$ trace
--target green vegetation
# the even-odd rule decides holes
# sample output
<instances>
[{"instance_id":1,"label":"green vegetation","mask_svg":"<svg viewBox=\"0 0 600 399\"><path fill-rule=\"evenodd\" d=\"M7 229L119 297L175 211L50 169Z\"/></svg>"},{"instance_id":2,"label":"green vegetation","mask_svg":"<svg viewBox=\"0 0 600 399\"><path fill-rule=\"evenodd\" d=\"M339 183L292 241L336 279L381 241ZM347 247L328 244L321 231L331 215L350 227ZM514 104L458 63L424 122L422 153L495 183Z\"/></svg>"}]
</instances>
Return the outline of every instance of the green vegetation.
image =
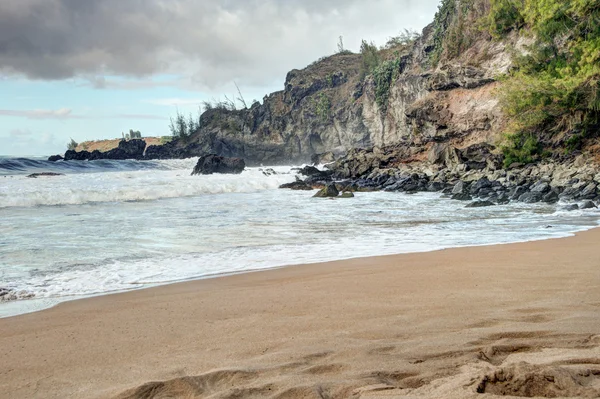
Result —
<instances>
[{"instance_id":1,"label":"green vegetation","mask_svg":"<svg viewBox=\"0 0 600 399\"><path fill-rule=\"evenodd\" d=\"M376 67L373 72L373 77L375 85L375 93L376 101L380 108L385 112L387 108L390 88L396 80L399 75L401 66L401 60L399 57L394 59L385 61Z\"/></svg>"},{"instance_id":2,"label":"green vegetation","mask_svg":"<svg viewBox=\"0 0 600 399\"><path fill-rule=\"evenodd\" d=\"M372 73L379 65L381 63L381 59L378 48L373 42L369 42L362 40L360 51L362 57L361 70L361 79Z\"/></svg>"},{"instance_id":3,"label":"green vegetation","mask_svg":"<svg viewBox=\"0 0 600 399\"><path fill-rule=\"evenodd\" d=\"M163 145L167 143L172 141L174 137L172 136L161 136L159 139L160 144Z\"/></svg>"},{"instance_id":4,"label":"green vegetation","mask_svg":"<svg viewBox=\"0 0 600 399\"><path fill-rule=\"evenodd\" d=\"M483 22L487 29L493 37L497 38L501 37L512 30L522 28L524 24L524 20L520 10L523 5L523 0L491 0L491 10Z\"/></svg>"},{"instance_id":5,"label":"green vegetation","mask_svg":"<svg viewBox=\"0 0 600 399\"><path fill-rule=\"evenodd\" d=\"M510 134L505 136L505 142L502 148L504 159L504 166L507 167L514 163L519 163L526 164L538 161L541 157L545 155L543 148L535 135L531 134L527 135L523 134Z\"/></svg>"},{"instance_id":6,"label":"green vegetation","mask_svg":"<svg viewBox=\"0 0 600 399\"><path fill-rule=\"evenodd\" d=\"M500 91L501 104L505 113L510 119L509 131L513 133L506 137L551 137L569 137L564 142L568 152L581 148L582 140L598 130L600 111L600 3L596 0L491 0L492 7L487 19L490 33L498 37L513 29L528 27L536 37L535 43L530 47L527 55L518 57L515 61L515 68L505 80ZM527 140L517 140L512 143L509 138L506 148L511 148L525 160L536 160L527 155L531 149L531 142Z\"/></svg>"},{"instance_id":7,"label":"green vegetation","mask_svg":"<svg viewBox=\"0 0 600 399\"><path fill-rule=\"evenodd\" d=\"M70 150L75 150L77 148L78 144L78 143L71 138L70 142L67 145L67 149Z\"/></svg>"},{"instance_id":8,"label":"green vegetation","mask_svg":"<svg viewBox=\"0 0 600 399\"><path fill-rule=\"evenodd\" d=\"M398 36L390 37L387 42L383 47L383 49L391 49L399 47L406 47L411 46L414 42L420 38L420 34L414 30L404 29Z\"/></svg>"},{"instance_id":9,"label":"green vegetation","mask_svg":"<svg viewBox=\"0 0 600 399\"><path fill-rule=\"evenodd\" d=\"M195 120L190 112L188 119L183 115L178 110L175 118L170 117L170 123L169 128L172 135L175 138L181 139L185 142L195 132L200 129L200 110L198 116Z\"/></svg>"},{"instance_id":10,"label":"green vegetation","mask_svg":"<svg viewBox=\"0 0 600 399\"><path fill-rule=\"evenodd\" d=\"M401 59L398 51L396 51L393 59L382 61L381 52L374 43L363 40L361 46L362 63L361 66L361 73L362 79L368 75L372 75L374 79L376 100L382 111L386 112L390 88L396 80L400 73L401 67ZM407 32L407 36L402 39L397 40L405 42L408 40L415 40L415 35L411 36Z\"/></svg>"},{"instance_id":11,"label":"green vegetation","mask_svg":"<svg viewBox=\"0 0 600 399\"><path fill-rule=\"evenodd\" d=\"M315 114L324 122L328 120L330 116L331 101L325 93L321 92L317 97L317 99L313 98L312 102Z\"/></svg>"},{"instance_id":12,"label":"green vegetation","mask_svg":"<svg viewBox=\"0 0 600 399\"><path fill-rule=\"evenodd\" d=\"M350 54L354 54L349 50L345 49L343 41L343 36L339 36L337 46L337 54L347 55Z\"/></svg>"},{"instance_id":13,"label":"green vegetation","mask_svg":"<svg viewBox=\"0 0 600 399\"><path fill-rule=\"evenodd\" d=\"M434 32L433 37L433 44L434 48L431 57L431 61L434 66L438 63L443 51L445 36L447 31L451 24L456 11L456 0L442 0L438 6L438 10L435 15L433 25Z\"/></svg>"},{"instance_id":14,"label":"green vegetation","mask_svg":"<svg viewBox=\"0 0 600 399\"><path fill-rule=\"evenodd\" d=\"M139 131L134 131L131 129L130 128L129 133L125 134L122 133L123 138L124 140L135 139L141 139L142 137L141 132Z\"/></svg>"}]
</instances>

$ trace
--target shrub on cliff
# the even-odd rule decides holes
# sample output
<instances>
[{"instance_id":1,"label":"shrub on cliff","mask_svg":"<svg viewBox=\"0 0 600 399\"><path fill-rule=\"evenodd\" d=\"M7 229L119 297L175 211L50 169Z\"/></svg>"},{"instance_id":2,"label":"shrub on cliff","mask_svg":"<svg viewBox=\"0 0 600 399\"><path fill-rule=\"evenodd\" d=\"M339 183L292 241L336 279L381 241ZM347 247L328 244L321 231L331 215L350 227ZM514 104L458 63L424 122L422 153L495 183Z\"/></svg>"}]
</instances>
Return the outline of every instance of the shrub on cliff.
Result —
<instances>
[{"instance_id":1,"label":"shrub on cliff","mask_svg":"<svg viewBox=\"0 0 600 399\"><path fill-rule=\"evenodd\" d=\"M515 68L505 80L500 91L501 104L505 113L510 119L509 130L521 135L570 137L565 144L567 148L580 147L578 141L597 132L600 119L600 2L593 0L547 0L542 2L533 0L491 0L491 10L487 19L491 33L497 35L505 33L510 29L526 26L535 36L535 42L529 49L528 54L515 60Z\"/></svg>"}]
</instances>

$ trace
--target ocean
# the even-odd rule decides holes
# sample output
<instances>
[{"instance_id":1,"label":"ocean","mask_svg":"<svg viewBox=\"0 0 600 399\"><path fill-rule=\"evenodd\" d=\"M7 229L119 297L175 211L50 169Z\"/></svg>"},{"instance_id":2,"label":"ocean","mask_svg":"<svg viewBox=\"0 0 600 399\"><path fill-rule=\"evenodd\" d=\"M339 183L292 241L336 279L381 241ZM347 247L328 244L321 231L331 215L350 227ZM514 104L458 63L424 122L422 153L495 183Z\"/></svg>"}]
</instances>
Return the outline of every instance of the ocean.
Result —
<instances>
[{"instance_id":1,"label":"ocean","mask_svg":"<svg viewBox=\"0 0 600 399\"><path fill-rule=\"evenodd\" d=\"M292 167L273 167L275 174L263 173L265 168L248 168L240 175L190 176L196 159L159 161L132 161L48 162L39 158L0 158L0 287L16 293L14 300L0 302L0 317L40 310L68 300L182 281L291 265L369 256L438 250L445 248L515 242L561 237L597 226L600 214L597 210L566 212L558 205L514 203L484 208L465 208L465 203L442 198L441 193L421 193L413 194L380 192L358 193L351 199L314 199L311 192L277 189L281 184L295 180L296 170ZM27 178L28 173L57 172L65 176Z\"/></svg>"}]
</instances>

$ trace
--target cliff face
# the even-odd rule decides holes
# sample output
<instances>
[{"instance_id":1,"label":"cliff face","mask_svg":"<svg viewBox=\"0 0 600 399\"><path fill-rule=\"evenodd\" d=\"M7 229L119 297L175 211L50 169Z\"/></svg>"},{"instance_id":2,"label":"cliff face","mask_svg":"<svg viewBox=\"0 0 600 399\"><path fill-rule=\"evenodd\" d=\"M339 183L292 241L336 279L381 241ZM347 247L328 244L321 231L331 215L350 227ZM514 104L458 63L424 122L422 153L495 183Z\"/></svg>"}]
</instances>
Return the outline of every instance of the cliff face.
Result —
<instances>
[{"instance_id":1,"label":"cliff face","mask_svg":"<svg viewBox=\"0 0 600 399\"><path fill-rule=\"evenodd\" d=\"M306 162L315 154L326 152L343 153L353 148L382 147L392 145L401 145L407 148L405 155L408 160L428 158L435 143L437 153L441 144L451 147L464 148L477 143L495 143L503 124L502 113L494 94L495 78L510 66L510 57L506 49L508 45L517 50L523 47L524 39L515 36L503 41L494 41L484 35L475 36L461 52L460 57L439 52L439 35L446 35L455 24L461 10L445 16L444 26L429 25L416 42L383 52L382 56L391 68L389 76L376 76L364 71L361 54L339 54L328 57L300 70L293 70L287 74L284 90L265 96L263 103L241 110L210 109L201 116L201 128L184 143L180 141L171 145L190 156L198 156L208 153L245 158L250 164L262 163L266 164ZM477 9L463 14L473 19L486 9ZM437 50L438 59L434 68L431 60ZM461 4L458 0L454 9L460 10ZM382 80L385 93L381 94Z\"/></svg>"}]
</instances>

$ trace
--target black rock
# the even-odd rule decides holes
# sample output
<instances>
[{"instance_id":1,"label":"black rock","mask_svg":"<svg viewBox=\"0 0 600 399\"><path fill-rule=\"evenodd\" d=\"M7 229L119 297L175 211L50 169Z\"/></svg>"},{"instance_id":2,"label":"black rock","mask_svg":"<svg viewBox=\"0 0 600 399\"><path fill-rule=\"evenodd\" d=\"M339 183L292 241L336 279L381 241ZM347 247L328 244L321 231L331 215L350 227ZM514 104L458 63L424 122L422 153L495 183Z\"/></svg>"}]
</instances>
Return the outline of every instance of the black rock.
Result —
<instances>
[{"instance_id":1,"label":"black rock","mask_svg":"<svg viewBox=\"0 0 600 399\"><path fill-rule=\"evenodd\" d=\"M440 182L432 182L428 185L427 190L427 191L434 192L442 191L444 188L444 184Z\"/></svg>"},{"instance_id":2,"label":"black rock","mask_svg":"<svg viewBox=\"0 0 600 399\"><path fill-rule=\"evenodd\" d=\"M470 194L466 193L460 193L452 195L451 199L456 200L464 201L468 201L472 200L472 198Z\"/></svg>"},{"instance_id":3,"label":"black rock","mask_svg":"<svg viewBox=\"0 0 600 399\"><path fill-rule=\"evenodd\" d=\"M593 203L595 202L590 201L586 201L578 208L581 209L594 209L598 207Z\"/></svg>"},{"instance_id":4,"label":"black rock","mask_svg":"<svg viewBox=\"0 0 600 399\"><path fill-rule=\"evenodd\" d=\"M549 204L554 204L558 202L559 200L559 195L556 191L552 190L543 196L542 201Z\"/></svg>"},{"instance_id":5,"label":"black rock","mask_svg":"<svg viewBox=\"0 0 600 399\"><path fill-rule=\"evenodd\" d=\"M451 194L461 194L466 192L468 187L468 186L465 182L461 181L457 182L452 190Z\"/></svg>"},{"instance_id":6,"label":"black rock","mask_svg":"<svg viewBox=\"0 0 600 399\"><path fill-rule=\"evenodd\" d=\"M486 201L475 201L467 205L466 204L466 208L472 208L487 207L496 205L493 202L485 200Z\"/></svg>"},{"instance_id":7,"label":"black rock","mask_svg":"<svg viewBox=\"0 0 600 399\"><path fill-rule=\"evenodd\" d=\"M543 199L543 194L539 192L535 192L529 191L519 196L518 201L528 203L534 203L539 202Z\"/></svg>"},{"instance_id":8,"label":"black rock","mask_svg":"<svg viewBox=\"0 0 600 399\"><path fill-rule=\"evenodd\" d=\"M568 187L559 195L560 199L567 200L576 199L579 195L579 191L576 189L572 187Z\"/></svg>"},{"instance_id":9,"label":"black rock","mask_svg":"<svg viewBox=\"0 0 600 399\"><path fill-rule=\"evenodd\" d=\"M510 190L508 194L511 199L516 200L521 196L527 192L527 187L525 186L517 186Z\"/></svg>"},{"instance_id":10,"label":"black rock","mask_svg":"<svg viewBox=\"0 0 600 399\"><path fill-rule=\"evenodd\" d=\"M509 203L510 201L509 197L504 193L502 193L497 197L496 202L499 205L504 205Z\"/></svg>"},{"instance_id":11,"label":"black rock","mask_svg":"<svg viewBox=\"0 0 600 399\"><path fill-rule=\"evenodd\" d=\"M145 141L140 139L136 139L132 140L121 140L118 145L118 147L105 152L101 152L95 149L94 152L69 150L65 153L64 159L68 161L73 160L81 161L82 160L89 160L108 159L115 160L138 159L144 159L144 152L146 145Z\"/></svg>"},{"instance_id":12,"label":"black rock","mask_svg":"<svg viewBox=\"0 0 600 399\"><path fill-rule=\"evenodd\" d=\"M262 168L258 170L264 174L262 175L268 176L277 175L277 173L274 169L270 168L262 169Z\"/></svg>"},{"instance_id":13,"label":"black rock","mask_svg":"<svg viewBox=\"0 0 600 399\"><path fill-rule=\"evenodd\" d=\"M304 176L320 176L323 172L316 167L308 165L310 166L306 166L303 168L299 169L298 173Z\"/></svg>"},{"instance_id":14,"label":"black rock","mask_svg":"<svg viewBox=\"0 0 600 399\"><path fill-rule=\"evenodd\" d=\"M91 153L87 151L83 151L67 150L65 153L64 160L67 161L75 160L78 161L89 160Z\"/></svg>"},{"instance_id":15,"label":"black rock","mask_svg":"<svg viewBox=\"0 0 600 399\"><path fill-rule=\"evenodd\" d=\"M576 204L571 204L564 207L563 206L563 210L568 211L572 211L579 210L579 206Z\"/></svg>"},{"instance_id":16,"label":"black rock","mask_svg":"<svg viewBox=\"0 0 600 399\"><path fill-rule=\"evenodd\" d=\"M212 154L200 157L191 175L196 175L200 174L205 175L216 173L229 174L241 174L245 168L245 161L240 158L228 158Z\"/></svg>"},{"instance_id":17,"label":"black rock","mask_svg":"<svg viewBox=\"0 0 600 399\"><path fill-rule=\"evenodd\" d=\"M471 185L470 190L471 194L476 194L482 190L483 189L487 189L492 187L492 184L487 177L483 177Z\"/></svg>"},{"instance_id":18,"label":"black rock","mask_svg":"<svg viewBox=\"0 0 600 399\"><path fill-rule=\"evenodd\" d=\"M312 191L313 187L305 182L297 178L295 182L282 184L279 188L284 189L301 190L308 191Z\"/></svg>"},{"instance_id":19,"label":"black rock","mask_svg":"<svg viewBox=\"0 0 600 399\"><path fill-rule=\"evenodd\" d=\"M544 194L550 191L551 189L550 185L547 182L543 181L539 181L532 186L530 187L530 191L537 192Z\"/></svg>"},{"instance_id":20,"label":"black rock","mask_svg":"<svg viewBox=\"0 0 600 399\"><path fill-rule=\"evenodd\" d=\"M65 175L61 173L49 172L42 172L38 173L34 173L26 176L29 178L45 177L58 176L63 176Z\"/></svg>"},{"instance_id":21,"label":"black rock","mask_svg":"<svg viewBox=\"0 0 600 399\"><path fill-rule=\"evenodd\" d=\"M584 199L592 199L596 197L597 195L597 187L595 183L589 183L589 184L585 186L579 195L579 198Z\"/></svg>"},{"instance_id":22,"label":"black rock","mask_svg":"<svg viewBox=\"0 0 600 399\"><path fill-rule=\"evenodd\" d=\"M65 159L60 155L53 155L48 158L48 161L53 162L54 162Z\"/></svg>"},{"instance_id":23,"label":"black rock","mask_svg":"<svg viewBox=\"0 0 600 399\"><path fill-rule=\"evenodd\" d=\"M352 192L348 191L344 192L342 192L340 196L340 198L353 198L354 196L354 194Z\"/></svg>"},{"instance_id":24,"label":"black rock","mask_svg":"<svg viewBox=\"0 0 600 399\"><path fill-rule=\"evenodd\" d=\"M334 183L330 183L325 187L315 194L313 197L320 198L325 198L336 197L339 195L339 191L337 189L335 184Z\"/></svg>"}]
</instances>

